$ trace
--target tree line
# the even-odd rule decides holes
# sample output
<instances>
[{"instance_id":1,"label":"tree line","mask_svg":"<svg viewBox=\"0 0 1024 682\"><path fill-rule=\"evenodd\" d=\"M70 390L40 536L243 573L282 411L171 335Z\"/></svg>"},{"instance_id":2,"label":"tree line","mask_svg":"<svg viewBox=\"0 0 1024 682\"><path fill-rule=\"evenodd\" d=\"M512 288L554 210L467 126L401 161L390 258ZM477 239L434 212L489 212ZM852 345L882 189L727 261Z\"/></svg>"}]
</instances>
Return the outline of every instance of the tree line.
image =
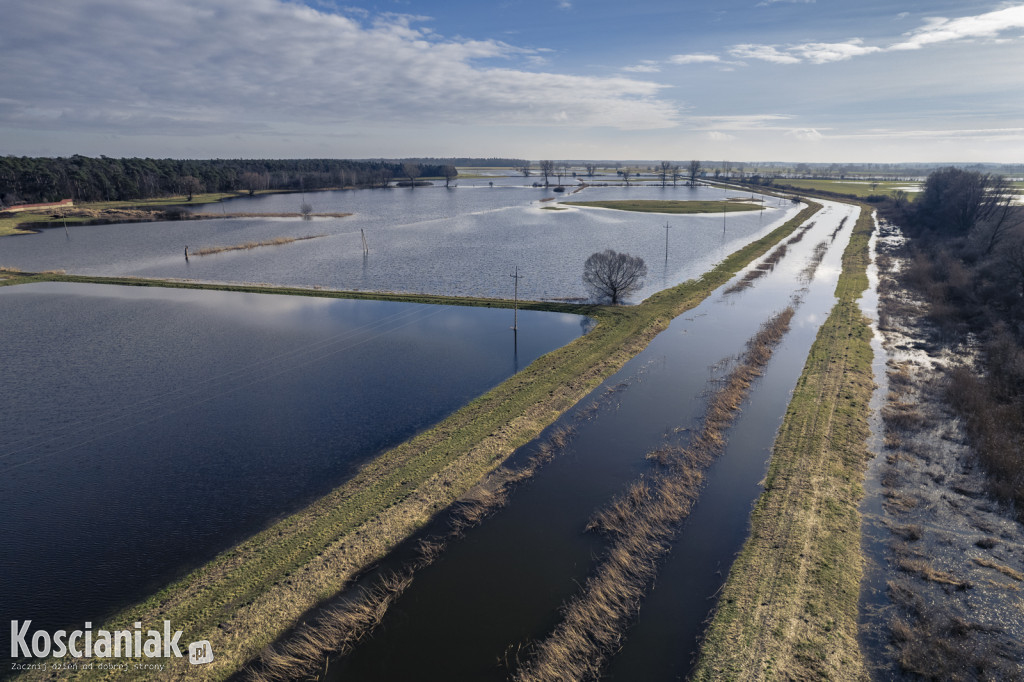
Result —
<instances>
[{"instance_id":1,"label":"tree line","mask_svg":"<svg viewBox=\"0 0 1024 682\"><path fill-rule=\"evenodd\" d=\"M267 190L310 190L347 187L385 187L394 179L408 177L409 162L400 160L275 159L222 159L204 160L92 157L76 155L60 158L0 156L0 205L47 202L70 198L77 202L135 200L209 192L229 192ZM451 161L419 162L411 161L420 176L454 178L454 165Z\"/></svg>"}]
</instances>

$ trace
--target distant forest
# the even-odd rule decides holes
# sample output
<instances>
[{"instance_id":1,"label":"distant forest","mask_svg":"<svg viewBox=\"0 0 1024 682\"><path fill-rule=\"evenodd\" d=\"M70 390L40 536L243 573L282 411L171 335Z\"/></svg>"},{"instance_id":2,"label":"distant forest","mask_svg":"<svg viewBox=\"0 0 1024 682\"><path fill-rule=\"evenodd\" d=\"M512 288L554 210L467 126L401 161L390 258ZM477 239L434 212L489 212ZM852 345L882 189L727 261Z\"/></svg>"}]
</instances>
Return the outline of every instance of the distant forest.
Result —
<instances>
[{"instance_id":1,"label":"distant forest","mask_svg":"<svg viewBox=\"0 0 1024 682\"><path fill-rule=\"evenodd\" d=\"M351 160L320 159L266 160L238 159L196 160L90 157L76 155L65 158L0 156L0 205L47 202L70 198L77 202L132 200L199 193L268 190L309 190L346 187L385 187L390 180L408 177L405 165L413 164L421 177L443 176L445 167L523 164L520 160L505 159L457 159Z\"/></svg>"}]
</instances>

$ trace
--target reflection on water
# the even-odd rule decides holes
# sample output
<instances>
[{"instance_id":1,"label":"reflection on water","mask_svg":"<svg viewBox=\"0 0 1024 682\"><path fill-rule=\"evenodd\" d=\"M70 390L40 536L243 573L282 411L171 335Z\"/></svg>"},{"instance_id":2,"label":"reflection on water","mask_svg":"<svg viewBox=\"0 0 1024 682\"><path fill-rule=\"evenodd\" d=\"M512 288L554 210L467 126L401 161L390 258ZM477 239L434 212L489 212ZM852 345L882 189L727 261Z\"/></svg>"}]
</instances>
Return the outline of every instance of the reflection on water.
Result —
<instances>
[{"instance_id":1,"label":"reflection on water","mask_svg":"<svg viewBox=\"0 0 1024 682\"><path fill-rule=\"evenodd\" d=\"M512 339L510 310L167 289L43 283L0 289L0 347L4 348L3 390L0 394L0 532L5 550L0 554L0 621L31 619L40 629L98 620L111 608L139 597L276 518L339 484L358 463L433 423L542 355L580 335L579 316L520 311L517 338Z\"/></svg>"},{"instance_id":2,"label":"reflection on water","mask_svg":"<svg viewBox=\"0 0 1024 682\"><path fill-rule=\"evenodd\" d=\"M333 681L468 680L506 680L530 641L546 636L560 619L559 607L580 590L604 545L594 533L583 532L592 513L650 469L645 455L700 423L708 387L724 374L721 361L740 353L761 322L802 296L791 327L729 432L726 452L706 471L705 486L624 643L606 673L607 680L683 680L690 669L690 657L730 565L747 535L750 509L759 492L770 448L819 327L832 307L839 264L854 218L849 219L807 289L800 275L816 248L854 208L826 202L826 209L815 218L816 225L772 270L752 287L736 295L717 294L672 322L650 345L552 427L575 425L576 433L566 450L515 492L508 506L449 546L434 564L424 569L390 609L379 628L349 656L331 662L327 673ZM588 409L610 386L618 388L595 414ZM514 455L521 459L532 454L533 443Z\"/></svg>"},{"instance_id":3,"label":"reflection on water","mask_svg":"<svg viewBox=\"0 0 1024 682\"><path fill-rule=\"evenodd\" d=\"M594 209L542 210L541 198L553 196L548 190L517 186L461 186L455 189L433 188L317 192L306 196L317 212L352 212L347 218L314 220L250 218L77 227L66 238L62 230L46 230L43 234L3 239L0 265L34 271L57 269L79 274L188 278L213 281L256 282L349 289L418 292L511 298L513 291L506 273L518 265L521 275L519 296L531 299L579 298L587 295L581 280L583 263L590 254L610 248L645 258L652 272L647 284L633 299L639 300L666 286L700 275L707 267L751 239L760 236L790 217L798 208L768 197L765 212L728 213L724 231L722 214L668 216ZM570 197L574 200L623 199L720 199L724 196L749 198L750 193L707 188L592 187ZM226 203L228 212L295 212L299 198L291 193L238 198ZM320 239L184 259L183 248L218 246L313 234L329 235ZM673 225L672 247L665 256L665 221ZM362 234L366 236L368 252L364 257Z\"/></svg>"}]
</instances>

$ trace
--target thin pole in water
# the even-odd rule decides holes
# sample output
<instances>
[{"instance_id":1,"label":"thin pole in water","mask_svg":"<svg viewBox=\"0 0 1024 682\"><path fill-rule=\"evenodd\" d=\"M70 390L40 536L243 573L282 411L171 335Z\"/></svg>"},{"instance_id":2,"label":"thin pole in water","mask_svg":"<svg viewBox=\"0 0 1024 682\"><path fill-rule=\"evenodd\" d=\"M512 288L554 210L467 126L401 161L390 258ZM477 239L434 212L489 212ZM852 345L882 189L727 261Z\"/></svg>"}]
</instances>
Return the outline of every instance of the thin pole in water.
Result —
<instances>
[{"instance_id":1,"label":"thin pole in water","mask_svg":"<svg viewBox=\"0 0 1024 682\"><path fill-rule=\"evenodd\" d=\"M514 280L514 324L512 328L516 332L518 328L518 279L522 278L518 274L518 266L516 266L514 274L510 275Z\"/></svg>"},{"instance_id":2,"label":"thin pole in water","mask_svg":"<svg viewBox=\"0 0 1024 682\"><path fill-rule=\"evenodd\" d=\"M670 226L667 221L665 227L666 232L665 253L665 261L667 265L668 259L669 237L669 230Z\"/></svg>"},{"instance_id":3,"label":"thin pole in water","mask_svg":"<svg viewBox=\"0 0 1024 682\"><path fill-rule=\"evenodd\" d=\"M362 241L363 251L364 257L368 255L368 247L363 228L360 228Z\"/></svg>"},{"instance_id":4,"label":"thin pole in water","mask_svg":"<svg viewBox=\"0 0 1024 682\"><path fill-rule=\"evenodd\" d=\"M185 258L187 262L189 261L188 246L186 245L184 249L184 252Z\"/></svg>"}]
</instances>

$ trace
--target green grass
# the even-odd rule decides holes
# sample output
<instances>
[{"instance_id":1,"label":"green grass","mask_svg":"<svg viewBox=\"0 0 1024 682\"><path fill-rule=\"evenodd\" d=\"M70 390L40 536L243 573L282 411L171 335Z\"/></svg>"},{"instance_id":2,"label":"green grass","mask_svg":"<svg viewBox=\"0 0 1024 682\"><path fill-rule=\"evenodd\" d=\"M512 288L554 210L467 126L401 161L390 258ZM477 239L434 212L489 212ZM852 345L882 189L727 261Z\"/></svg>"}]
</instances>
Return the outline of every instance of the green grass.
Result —
<instances>
[{"instance_id":1,"label":"green grass","mask_svg":"<svg viewBox=\"0 0 1024 682\"><path fill-rule=\"evenodd\" d=\"M869 402L873 388L871 330L856 301L867 287L868 241L874 225L869 208L864 205L843 259L843 270L836 288L837 303L817 335L774 445L764 492L752 513L750 537L732 567L702 647L695 680L802 679L858 680L867 678L858 643L858 601L862 570L859 503L864 470L871 456L867 449Z\"/></svg>"},{"instance_id":2,"label":"green grass","mask_svg":"<svg viewBox=\"0 0 1024 682\"><path fill-rule=\"evenodd\" d=\"M143 601L122 611L103 624L106 630L126 627L143 620L145 628L168 618L187 640L210 639L217 659L202 671L207 679L225 679L279 637L309 609L341 591L350 579L423 525L560 416L643 348L678 315L695 306L820 209L815 203L770 234L739 249L701 277L656 294L639 305L613 307L548 304L520 304L525 308L559 310L591 315L599 322L590 333L547 355L434 426L362 466L351 479L310 506L275 523ZM25 279L165 286L442 303L511 306L511 302L420 296L385 296L355 292L207 285L49 274ZM171 675L186 675L187 663L169 661ZM105 677L100 670L80 676Z\"/></svg>"},{"instance_id":3,"label":"green grass","mask_svg":"<svg viewBox=\"0 0 1024 682\"><path fill-rule=\"evenodd\" d=\"M12 214L8 217L0 217L0 236L27 234L33 232L32 223L50 222L54 219L50 213L35 213L25 212ZM88 219L68 217L67 220L68 226L85 222ZM25 229L19 229L20 226L25 226Z\"/></svg>"},{"instance_id":4,"label":"green grass","mask_svg":"<svg viewBox=\"0 0 1024 682\"><path fill-rule=\"evenodd\" d=\"M851 195L861 198L865 198L871 195L891 195L897 189L920 186L920 183L909 181L904 182L888 181L881 181L876 183L872 181L862 181L858 182L837 180L809 179L779 179L776 185L801 189L832 192ZM918 193L907 191L908 198L912 200ZM872 190L872 183L878 185Z\"/></svg>"},{"instance_id":5,"label":"green grass","mask_svg":"<svg viewBox=\"0 0 1024 682\"><path fill-rule=\"evenodd\" d=\"M747 203L739 201L682 201L660 200L610 200L606 201L561 202L561 205L604 208L627 211L675 214L715 213L758 210L763 206L759 203Z\"/></svg>"}]
</instances>

